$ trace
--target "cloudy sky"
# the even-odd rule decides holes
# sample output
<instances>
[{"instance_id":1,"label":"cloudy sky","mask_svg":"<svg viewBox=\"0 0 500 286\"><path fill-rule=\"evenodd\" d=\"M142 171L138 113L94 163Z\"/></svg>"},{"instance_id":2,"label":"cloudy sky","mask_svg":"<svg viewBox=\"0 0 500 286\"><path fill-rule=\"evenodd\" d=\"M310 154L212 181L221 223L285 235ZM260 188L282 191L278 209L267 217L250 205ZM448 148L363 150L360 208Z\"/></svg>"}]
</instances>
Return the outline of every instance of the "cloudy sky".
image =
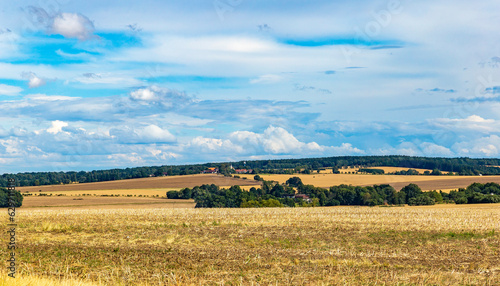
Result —
<instances>
[{"instance_id":1,"label":"cloudy sky","mask_svg":"<svg viewBox=\"0 0 500 286\"><path fill-rule=\"evenodd\" d=\"M107 168L275 158L289 158L346 155L389 155L500 157L500 13L500 2L496 0L475 1L451 0L318 1L210 0L163 1L99 1L49 0L45 1L4 1L0 8L0 173L40 171L90 170Z\"/></svg>"}]
</instances>

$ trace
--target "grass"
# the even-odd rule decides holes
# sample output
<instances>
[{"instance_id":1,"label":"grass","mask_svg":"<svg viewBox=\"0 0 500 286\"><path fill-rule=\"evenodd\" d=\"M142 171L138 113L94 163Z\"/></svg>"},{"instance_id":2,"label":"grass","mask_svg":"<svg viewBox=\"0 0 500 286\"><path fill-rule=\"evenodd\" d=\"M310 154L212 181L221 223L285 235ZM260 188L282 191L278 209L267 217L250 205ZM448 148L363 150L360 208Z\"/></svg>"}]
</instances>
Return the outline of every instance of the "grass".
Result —
<instances>
[{"instance_id":1,"label":"grass","mask_svg":"<svg viewBox=\"0 0 500 286\"><path fill-rule=\"evenodd\" d=\"M174 207L195 207L193 200L174 200L162 198L144 197L125 197L121 196L117 197L104 197L95 195L75 196L67 195L65 196L28 196L24 197L21 209L28 208L53 207L74 207L79 206L83 207L94 206L106 207L109 206L132 205L147 205L143 207L155 206Z\"/></svg>"},{"instance_id":2,"label":"grass","mask_svg":"<svg viewBox=\"0 0 500 286\"><path fill-rule=\"evenodd\" d=\"M60 210L28 209L18 211L18 258L20 275L29 279L44 279L60 283L93 283L97 285L252 285L288 284L302 285L498 285L500 281L500 238L499 233L500 205L485 205L462 207L450 205L435 207L400 207L396 208L360 207L253 209L152 209L148 208L122 209L64 209ZM0 257L8 257L4 246L0 251ZM32 283L38 285L61 285Z\"/></svg>"}]
</instances>

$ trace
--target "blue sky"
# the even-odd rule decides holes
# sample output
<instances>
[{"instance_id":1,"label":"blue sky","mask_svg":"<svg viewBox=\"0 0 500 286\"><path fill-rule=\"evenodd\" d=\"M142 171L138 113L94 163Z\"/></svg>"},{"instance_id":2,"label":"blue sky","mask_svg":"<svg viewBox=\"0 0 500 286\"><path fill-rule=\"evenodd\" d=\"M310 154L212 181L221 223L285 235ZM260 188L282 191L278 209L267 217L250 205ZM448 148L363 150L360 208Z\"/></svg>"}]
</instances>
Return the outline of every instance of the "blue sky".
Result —
<instances>
[{"instance_id":1,"label":"blue sky","mask_svg":"<svg viewBox=\"0 0 500 286\"><path fill-rule=\"evenodd\" d=\"M271 1L251 0L145 1L79 1L67 0L27 1L4 2L0 10L0 173L42 171L88 170L108 168L276 158L295 158L346 155L388 155L500 157L500 36L498 32L500 1L489 0L473 3L469 1L392 0L376 1Z\"/></svg>"}]
</instances>

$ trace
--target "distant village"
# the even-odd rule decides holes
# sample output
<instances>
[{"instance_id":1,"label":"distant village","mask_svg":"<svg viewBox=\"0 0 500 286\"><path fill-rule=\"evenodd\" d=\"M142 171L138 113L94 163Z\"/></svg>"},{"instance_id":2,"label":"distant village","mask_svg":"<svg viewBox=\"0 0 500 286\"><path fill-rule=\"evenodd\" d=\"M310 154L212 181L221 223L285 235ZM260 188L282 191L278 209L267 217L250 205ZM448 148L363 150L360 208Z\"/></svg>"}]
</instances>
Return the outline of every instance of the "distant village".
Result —
<instances>
[{"instance_id":1,"label":"distant village","mask_svg":"<svg viewBox=\"0 0 500 286\"><path fill-rule=\"evenodd\" d=\"M229 168L232 170L234 170L234 173L239 174L252 174L253 170L251 169L234 169L232 165ZM218 174L219 172L219 168L215 167L210 167L203 171L202 170L202 174Z\"/></svg>"}]
</instances>

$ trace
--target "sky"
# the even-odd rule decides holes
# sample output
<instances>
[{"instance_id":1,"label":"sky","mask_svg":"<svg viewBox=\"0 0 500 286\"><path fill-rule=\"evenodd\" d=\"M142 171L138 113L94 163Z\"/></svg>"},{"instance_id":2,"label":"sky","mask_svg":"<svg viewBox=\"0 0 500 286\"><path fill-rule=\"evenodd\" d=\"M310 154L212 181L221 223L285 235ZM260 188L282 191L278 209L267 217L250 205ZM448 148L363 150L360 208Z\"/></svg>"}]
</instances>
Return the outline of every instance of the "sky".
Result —
<instances>
[{"instance_id":1,"label":"sky","mask_svg":"<svg viewBox=\"0 0 500 286\"><path fill-rule=\"evenodd\" d=\"M401 155L447 157L500 157L500 19L500 1L428 0L341 1L327 0L308 1L234 0L130 1L21 0L4 2L0 7L0 173L85 170L248 160L356 155Z\"/></svg>"}]
</instances>

